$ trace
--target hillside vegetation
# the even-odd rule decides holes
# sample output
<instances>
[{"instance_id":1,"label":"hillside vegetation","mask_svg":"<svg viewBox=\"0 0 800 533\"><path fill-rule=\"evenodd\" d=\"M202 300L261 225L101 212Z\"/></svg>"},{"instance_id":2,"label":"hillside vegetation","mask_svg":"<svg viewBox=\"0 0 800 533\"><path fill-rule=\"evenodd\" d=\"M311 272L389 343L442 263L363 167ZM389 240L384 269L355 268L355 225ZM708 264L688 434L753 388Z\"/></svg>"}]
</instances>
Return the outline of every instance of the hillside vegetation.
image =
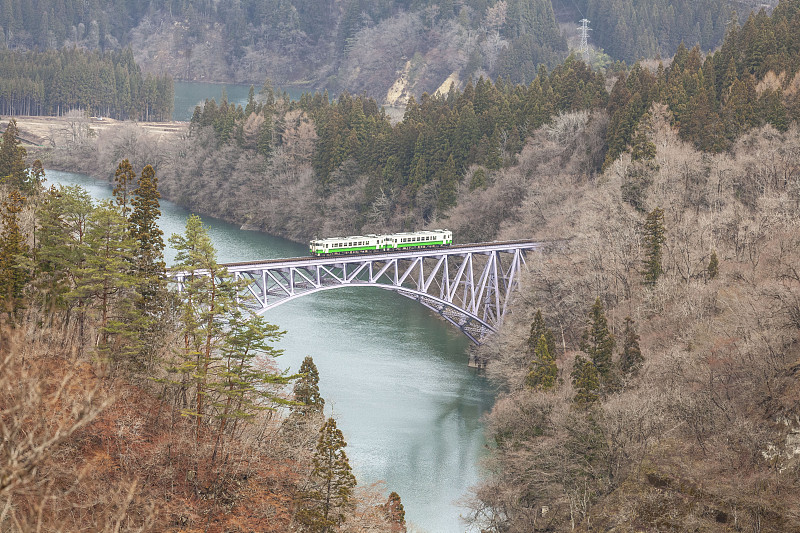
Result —
<instances>
[{"instance_id":1,"label":"hillside vegetation","mask_svg":"<svg viewBox=\"0 0 800 533\"><path fill-rule=\"evenodd\" d=\"M180 203L259 229L301 240L311 236L448 226L460 242L522 238L549 239L554 244L528 260L522 290L497 337L476 351L502 392L487 422L492 445L487 476L469 502L472 523L487 531L800 531L798 488L800 461L800 256L800 58L800 0L783 0L770 15L763 11L730 28L720 49L711 55L680 45L671 61L597 73L573 56L524 85L481 79L439 95L410 100L403 121L393 125L372 98L344 94L331 103L325 94L307 95L295 103L276 97L268 84L243 108L211 101L196 110L189 135L166 146L132 128L100 139L65 139L41 154L47 163L111 177L122 153L130 153L135 169L148 158L158 172L161 190Z\"/></svg>"},{"instance_id":2,"label":"hillside vegetation","mask_svg":"<svg viewBox=\"0 0 800 533\"><path fill-rule=\"evenodd\" d=\"M567 38L575 39L577 21L586 16L592 21L591 42L616 60L634 61L658 55L669 58L683 41L690 48L697 44L705 51L717 48L737 10L742 18L759 5L746 2L610 2L606 0L567 2L544 0L472 0L457 3L450 0L328 0L208 1L162 0L146 2L100 0L96 2L41 0L26 2L9 0L0 14L0 43L11 50L41 50L78 47L92 51L114 51L130 46L145 72L182 80L259 83L268 76L279 85L368 94L382 103L403 105L408 97L447 88L446 80L464 84L470 77L503 78L514 83L531 83L541 63L551 68L568 56ZM554 8L558 9L566 34L557 23Z\"/></svg>"},{"instance_id":3,"label":"hillside vegetation","mask_svg":"<svg viewBox=\"0 0 800 533\"><path fill-rule=\"evenodd\" d=\"M239 283L216 263L215 251L199 216L190 216L184 233L169 238L177 252L176 267L187 273L179 292L169 289L164 263L157 176L150 164L137 173L126 158L115 171L114 200L96 204L81 187L45 187L46 176L39 160L28 166L12 120L0 141L0 388L0 530L14 532L41 531L285 531L300 527L305 531L405 531L401 499L393 492L387 501L377 487L358 488L344 450L346 443L333 418L324 419L315 363L308 357L296 376L277 370L281 331L247 309Z\"/></svg>"}]
</instances>

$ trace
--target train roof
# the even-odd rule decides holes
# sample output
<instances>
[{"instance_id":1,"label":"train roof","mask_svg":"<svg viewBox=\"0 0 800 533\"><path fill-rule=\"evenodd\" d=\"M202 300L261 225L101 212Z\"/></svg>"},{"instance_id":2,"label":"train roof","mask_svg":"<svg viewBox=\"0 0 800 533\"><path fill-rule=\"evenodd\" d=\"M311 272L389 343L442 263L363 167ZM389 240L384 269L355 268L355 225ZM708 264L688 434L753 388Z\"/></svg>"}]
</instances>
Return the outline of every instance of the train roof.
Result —
<instances>
[{"instance_id":1,"label":"train roof","mask_svg":"<svg viewBox=\"0 0 800 533\"><path fill-rule=\"evenodd\" d=\"M437 234L447 232L450 230L442 229L436 229L434 230L422 230L414 232L401 232L386 234L383 236L404 235L402 236L414 235Z\"/></svg>"},{"instance_id":2,"label":"train roof","mask_svg":"<svg viewBox=\"0 0 800 533\"><path fill-rule=\"evenodd\" d=\"M381 238L397 236L406 236L427 235L440 234L450 231L446 229L437 229L433 230L424 230L413 232L402 232L383 234L370 234L349 236L329 237L318 239L314 239L310 242L320 242L343 241Z\"/></svg>"},{"instance_id":3,"label":"train roof","mask_svg":"<svg viewBox=\"0 0 800 533\"><path fill-rule=\"evenodd\" d=\"M382 237L382 235L369 234L367 235L360 235L340 237L330 237L319 239L313 239L312 242L342 241L352 240L357 239L372 239Z\"/></svg>"}]
</instances>

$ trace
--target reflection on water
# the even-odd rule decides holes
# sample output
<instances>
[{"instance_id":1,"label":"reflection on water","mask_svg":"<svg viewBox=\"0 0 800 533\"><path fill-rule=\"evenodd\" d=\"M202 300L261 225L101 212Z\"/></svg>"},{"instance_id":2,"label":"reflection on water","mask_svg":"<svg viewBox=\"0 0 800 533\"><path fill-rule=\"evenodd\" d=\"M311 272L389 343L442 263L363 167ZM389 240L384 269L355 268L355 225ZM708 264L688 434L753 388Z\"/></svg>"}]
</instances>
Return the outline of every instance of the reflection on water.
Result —
<instances>
[{"instance_id":1,"label":"reflection on water","mask_svg":"<svg viewBox=\"0 0 800 533\"><path fill-rule=\"evenodd\" d=\"M278 346L286 351L277 364L296 372L305 356L311 355L320 371L320 390L326 401L326 411L335 415L348 443L347 452L360 484L384 480L388 489L400 493L408 521L423 530L433 532L464 531L458 520L460 508L454 504L478 479L478 461L484 449L482 418L493 402L493 394L486 380L467 367L467 338L418 303L390 291L373 288L346 288L326 291L294 300L267 312L265 317L288 332ZM204 219L222 262L252 260L306 255L306 246L256 232L242 231L233 225L209 218ZM110 198L110 187L78 174L47 170L49 183L80 184L96 198ZM182 232L189 212L163 200L161 226L165 236ZM174 250L165 251L168 264L174 260Z\"/></svg>"}]
</instances>

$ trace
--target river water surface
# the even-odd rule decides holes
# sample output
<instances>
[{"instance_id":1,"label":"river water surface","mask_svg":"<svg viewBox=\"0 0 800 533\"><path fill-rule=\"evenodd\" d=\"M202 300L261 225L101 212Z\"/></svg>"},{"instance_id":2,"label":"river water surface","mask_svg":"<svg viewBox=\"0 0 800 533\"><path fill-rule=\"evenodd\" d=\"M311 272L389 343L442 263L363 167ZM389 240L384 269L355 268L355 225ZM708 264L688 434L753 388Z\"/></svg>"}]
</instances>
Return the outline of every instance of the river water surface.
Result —
<instances>
[{"instance_id":1,"label":"river water surface","mask_svg":"<svg viewBox=\"0 0 800 533\"><path fill-rule=\"evenodd\" d=\"M174 98L173 121L190 121L196 106L204 103L206 99L213 99L219 104L222 100L222 92L225 91L228 102L245 107L248 100L250 84L224 84L197 82L189 82L175 81L174 86ZM275 87L276 98L285 91L292 100L298 100L303 92L298 89L283 89ZM257 83L253 88L257 96L261 88Z\"/></svg>"},{"instance_id":2,"label":"river water surface","mask_svg":"<svg viewBox=\"0 0 800 533\"><path fill-rule=\"evenodd\" d=\"M319 370L321 394L326 401L326 414L333 414L348 443L346 451L360 485L384 480L388 491L398 491L404 504L407 521L419 531L435 533L466 531L458 516L465 511L456 504L479 479L478 462L485 448L481 418L493 404L493 394L487 380L468 367L467 338L416 302L377 288L351 288L326 291L294 300L267 312L264 318L288 331L278 346L286 352L277 360L280 368L296 372L305 356L312 356ZM232 262L308 255L306 246L256 232L244 231L231 224L207 217L203 218L218 253L218 262ZM46 175L49 184L81 185L97 199L111 198L111 186L79 174L49 170ZM189 212L163 200L160 224L166 240L172 234L183 232ZM174 259L174 250L164 252L169 265Z\"/></svg>"}]
</instances>

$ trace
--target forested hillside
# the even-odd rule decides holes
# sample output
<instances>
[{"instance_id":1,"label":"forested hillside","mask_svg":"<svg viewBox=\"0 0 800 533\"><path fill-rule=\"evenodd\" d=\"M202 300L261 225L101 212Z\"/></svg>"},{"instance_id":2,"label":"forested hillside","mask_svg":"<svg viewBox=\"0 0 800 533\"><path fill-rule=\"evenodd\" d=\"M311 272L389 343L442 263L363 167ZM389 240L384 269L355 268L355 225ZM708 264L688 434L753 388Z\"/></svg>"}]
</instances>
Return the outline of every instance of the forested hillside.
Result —
<instances>
[{"instance_id":1,"label":"forested hillside","mask_svg":"<svg viewBox=\"0 0 800 533\"><path fill-rule=\"evenodd\" d=\"M739 15L746 16L751 8L760 8L760 3L749 7L736 2L713 0L683 1L649 0L645 1L580 0L576 3L592 24L591 42L602 49L613 58L631 63L644 58L671 57L681 42L691 47L697 44L705 51L713 50L721 43L729 24L736 15L735 10L739 10Z\"/></svg>"},{"instance_id":2,"label":"forested hillside","mask_svg":"<svg viewBox=\"0 0 800 533\"><path fill-rule=\"evenodd\" d=\"M541 68L531 84L521 85L479 79L460 90L410 100L402 121L393 125L373 99L345 94L330 103L326 94L305 95L296 103L277 97L268 83L244 108L210 101L195 110L189 137L177 151L172 147L142 151L158 155L164 193L179 202L262 230L301 239L316 235L409 229L446 220L454 206L491 193L502 169L514 169L525 144L542 128L555 132L572 121L577 129L587 120L593 132L573 148L588 151L577 171L589 180L630 150L637 161L650 156L653 147L647 142L649 113L655 102L667 105L671 125L682 139L711 154L730 149L745 131L768 124L784 133L800 116L800 78L798 74L798 18L795 4L786 1L769 17L764 12L751 16L741 28L733 26L720 50L704 57L698 46L690 50L680 46L673 60L651 70L639 64L604 76L572 56L551 71ZM119 152L114 143L130 141L101 139L101 161L74 146L56 156L92 173L108 173L115 161L102 157ZM469 227L455 229L460 240L492 239L499 220L510 215L503 209L487 228L477 229L479 219L490 215L482 211ZM626 199L637 205L644 177L632 174L626 178ZM222 186L226 192L221 202L214 193ZM515 195L511 207L516 208L524 196Z\"/></svg>"},{"instance_id":3,"label":"forested hillside","mask_svg":"<svg viewBox=\"0 0 800 533\"><path fill-rule=\"evenodd\" d=\"M179 0L139 2L100 0L94 3L46 0L27 2L8 0L0 13L1 45L12 50L42 50L78 47L92 51L118 51L131 45L144 71L159 76L170 74L174 79L261 83L267 76L280 86L296 85L310 89L367 94L382 103L403 105L409 96L420 97L423 92L446 91L450 81L462 87L472 76L528 84L534 79L541 63L552 69L568 55L567 40L576 41L578 20L583 17L591 19L590 43L615 59L631 63L644 58L673 56L680 43L706 51L716 49L730 26L763 4L707 1L693 2L582 0L571 2L544 0L472 0L456 3L449 0L383 0L375 3L362 0L293 0L194 2ZM561 25L556 20L554 7L558 9Z\"/></svg>"},{"instance_id":4,"label":"forested hillside","mask_svg":"<svg viewBox=\"0 0 800 533\"><path fill-rule=\"evenodd\" d=\"M530 260L522 291L495 340L477 351L502 391L488 422L492 448L487 478L476 488L471 503L472 521L488 531L648 530L799 531L800 366L800 241L800 0L783 0L772 13L754 13L740 26L732 24L720 49L711 54L680 45L672 59L598 74L574 56L523 85L481 79L439 95L410 100L403 120L393 125L372 98L344 94L331 102L325 94L307 95L297 103L276 96L268 84L243 108L213 101L196 110L188 137L165 146L131 128L114 137L58 141L54 149L40 153L47 163L111 177L118 165L113 154L129 150L136 169L149 159L158 171L160 191L184 205L290 238L448 226L460 242L523 238L551 239L555 244Z\"/></svg>"},{"instance_id":5,"label":"forested hillside","mask_svg":"<svg viewBox=\"0 0 800 533\"><path fill-rule=\"evenodd\" d=\"M9 0L0 14L0 40L5 48L18 50L49 49L76 46L90 50L110 51L132 46L146 72L187 80L260 82L268 76L281 85L296 84L312 88L328 88L333 91L367 92L383 101L396 80L403 78L395 98L434 90L453 74L458 80L481 74L488 76L506 75L529 82L541 62L552 67L566 56L566 44L557 27L549 0L504 0L500 2L473 0L456 4L447 0L365 2L361 0L330 0L322 2L303 0L236 1L208 2L166 1L138 2L103 0L94 3L46 0L23 2Z\"/></svg>"}]
</instances>

